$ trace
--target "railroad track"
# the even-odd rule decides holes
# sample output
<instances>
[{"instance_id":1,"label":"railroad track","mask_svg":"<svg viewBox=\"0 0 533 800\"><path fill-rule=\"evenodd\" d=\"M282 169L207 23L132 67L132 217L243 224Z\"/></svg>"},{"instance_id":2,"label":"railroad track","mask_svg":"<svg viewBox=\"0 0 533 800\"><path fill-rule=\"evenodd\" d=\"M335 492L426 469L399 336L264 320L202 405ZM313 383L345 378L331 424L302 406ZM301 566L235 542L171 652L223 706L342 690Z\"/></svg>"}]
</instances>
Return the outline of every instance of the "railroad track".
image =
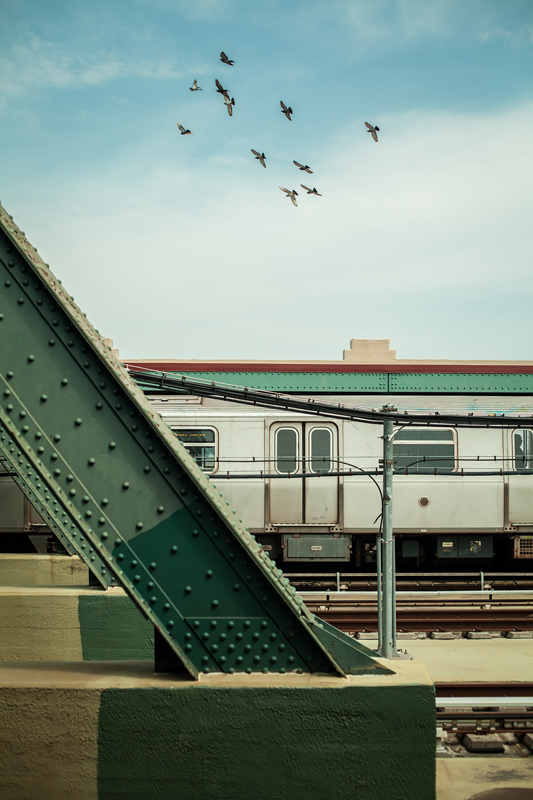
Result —
<instances>
[{"instance_id":1,"label":"railroad track","mask_svg":"<svg viewBox=\"0 0 533 800\"><path fill-rule=\"evenodd\" d=\"M453 733L461 736L469 733L480 734L505 733L519 734L529 734L530 738L533 731L533 682L441 682L435 684L437 716L437 724L448 734Z\"/></svg>"},{"instance_id":2,"label":"railroad track","mask_svg":"<svg viewBox=\"0 0 533 800\"><path fill-rule=\"evenodd\" d=\"M417 632L421 633L444 632L492 632L533 631L533 603L475 603L467 602L450 604L440 601L417 603L398 601L396 611L398 632ZM348 605L340 601L319 602L307 600L306 604L313 613L343 631L351 634L377 631L378 612L376 602L364 601Z\"/></svg>"}]
</instances>

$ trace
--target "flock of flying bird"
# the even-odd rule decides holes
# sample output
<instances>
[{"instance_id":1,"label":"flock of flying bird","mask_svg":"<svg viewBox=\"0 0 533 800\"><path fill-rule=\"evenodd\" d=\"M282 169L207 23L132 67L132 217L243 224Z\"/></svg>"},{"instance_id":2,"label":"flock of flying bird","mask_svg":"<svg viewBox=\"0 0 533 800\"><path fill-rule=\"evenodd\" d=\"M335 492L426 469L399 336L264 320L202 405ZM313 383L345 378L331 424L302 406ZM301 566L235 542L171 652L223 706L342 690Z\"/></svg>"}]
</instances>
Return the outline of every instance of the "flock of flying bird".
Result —
<instances>
[{"instance_id":1,"label":"flock of flying bird","mask_svg":"<svg viewBox=\"0 0 533 800\"><path fill-rule=\"evenodd\" d=\"M235 104L234 98L230 98L229 91L223 88L219 80L215 79L216 93L221 94L230 117L233 115L233 108ZM286 106L284 102L280 100L281 111L289 121L292 121L292 116L293 112L291 106ZM297 206L296 198L299 193L295 190L289 190L281 186L279 188L286 193L286 197L290 198L294 206ZM266 168L266 157L264 152L260 153L252 147L251 151L263 167ZM378 141L377 132L380 130L378 126L373 126L366 121L367 132L371 134L374 141ZM303 165L294 160L293 163L299 170L309 174L313 174L308 165ZM220 55L220 61L229 66L234 66L234 62L222 51ZM299 185L310 195L323 196L314 188L310 188L302 184ZM193 134L191 130L185 128L177 121L177 125L181 135ZM189 90L193 92L203 90L199 86L195 78Z\"/></svg>"}]
</instances>

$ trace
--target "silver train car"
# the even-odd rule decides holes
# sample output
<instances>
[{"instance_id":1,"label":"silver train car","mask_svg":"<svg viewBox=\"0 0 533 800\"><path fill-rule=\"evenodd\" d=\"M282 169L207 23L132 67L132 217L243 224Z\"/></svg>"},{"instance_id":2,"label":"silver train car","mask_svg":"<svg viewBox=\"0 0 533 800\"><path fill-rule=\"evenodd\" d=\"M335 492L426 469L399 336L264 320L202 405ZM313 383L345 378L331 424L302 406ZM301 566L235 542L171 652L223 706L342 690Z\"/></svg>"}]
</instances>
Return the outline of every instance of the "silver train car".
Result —
<instances>
[{"instance_id":1,"label":"silver train car","mask_svg":"<svg viewBox=\"0 0 533 800\"><path fill-rule=\"evenodd\" d=\"M382 446L381 426L255 407L206 398L162 394L149 396L156 410L266 550L286 571L301 563L303 570L323 568L363 571L375 569L375 540L380 528L381 498L380 494ZM398 428L394 437L395 469L393 503L393 519L398 570L523 570L533 564L533 522L533 420L531 429L471 429L415 427ZM49 552L57 547L54 536L0 465L0 552ZM440 395L437 406L444 412L531 413L533 397ZM434 411L435 398L412 395L343 396L328 396L329 401L380 409L385 401L402 410Z\"/></svg>"},{"instance_id":2,"label":"silver train car","mask_svg":"<svg viewBox=\"0 0 533 800\"><path fill-rule=\"evenodd\" d=\"M375 565L375 538L380 528L381 498L380 494L382 449L381 426L235 404L203 397L152 396L153 405L265 549L278 561L308 564L349 562L357 571ZM394 478L393 519L399 569L522 569L533 556L533 420L531 430L435 428L421 427L397 428L394 438L395 474ZM444 412L483 411L487 413L529 412L532 398L440 396L437 405ZM327 401L378 408L386 401L401 410L433 411L436 399L417 396L329 396Z\"/></svg>"}]
</instances>

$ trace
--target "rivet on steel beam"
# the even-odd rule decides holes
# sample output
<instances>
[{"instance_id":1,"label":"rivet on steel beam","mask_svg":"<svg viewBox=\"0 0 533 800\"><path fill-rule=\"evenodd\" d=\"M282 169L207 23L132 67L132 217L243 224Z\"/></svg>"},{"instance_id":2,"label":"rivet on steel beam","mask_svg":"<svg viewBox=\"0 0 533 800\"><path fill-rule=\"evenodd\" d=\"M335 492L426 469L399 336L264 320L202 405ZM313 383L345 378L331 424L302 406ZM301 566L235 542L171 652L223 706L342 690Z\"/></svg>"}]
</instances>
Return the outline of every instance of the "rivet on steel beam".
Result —
<instances>
[{"instance_id":1,"label":"rivet on steel beam","mask_svg":"<svg viewBox=\"0 0 533 800\"><path fill-rule=\"evenodd\" d=\"M101 389L105 389L106 387L106 383L104 382L100 382L99 386Z\"/></svg>"},{"instance_id":2,"label":"rivet on steel beam","mask_svg":"<svg viewBox=\"0 0 533 800\"><path fill-rule=\"evenodd\" d=\"M189 652L192 650L192 645L191 643L187 643L185 646L185 650Z\"/></svg>"},{"instance_id":3,"label":"rivet on steel beam","mask_svg":"<svg viewBox=\"0 0 533 800\"><path fill-rule=\"evenodd\" d=\"M68 380L67 378L63 378L61 381L61 385L65 386L68 385Z\"/></svg>"},{"instance_id":4,"label":"rivet on steel beam","mask_svg":"<svg viewBox=\"0 0 533 800\"><path fill-rule=\"evenodd\" d=\"M282 652L286 649L286 645L283 643L281 643L278 648L279 651Z\"/></svg>"},{"instance_id":5,"label":"rivet on steel beam","mask_svg":"<svg viewBox=\"0 0 533 800\"><path fill-rule=\"evenodd\" d=\"M100 525L104 525L105 523L105 519L104 517L100 517L98 520L98 524Z\"/></svg>"},{"instance_id":6,"label":"rivet on steel beam","mask_svg":"<svg viewBox=\"0 0 533 800\"><path fill-rule=\"evenodd\" d=\"M73 347L75 343L74 340L71 339L70 341L69 339L67 343L69 347Z\"/></svg>"},{"instance_id":7,"label":"rivet on steel beam","mask_svg":"<svg viewBox=\"0 0 533 800\"><path fill-rule=\"evenodd\" d=\"M125 481L127 482L123 482L122 487L125 490L129 489L130 485L129 482Z\"/></svg>"},{"instance_id":8,"label":"rivet on steel beam","mask_svg":"<svg viewBox=\"0 0 533 800\"><path fill-rule=\"evenodd\" d=\"M11 391L9 389L5 389L7 390L4 390L4 395L5 397L9 397L11 395Z\"/></svg>"},{"instance_id":9,"label":"rivet on steel beam","mask_svg":"<svg viewBox=\"0 0 533 800\"><path fill-rule=\"evenodd\" d=\"M53 462L54 461L58 459L58 454L54 452L54 453L51 454L50 458Z\"/></svg>"},{"instance_id":10,"label":"rivet on steel beam","mask_svg":"<svg viewBox=\"0 0 533 800\"><path fill-rule=\"evenodd\" d=\"M39 306L43 304L43 300L42 298L38 298L37 301L37 305L39 305Z\"/></svg>"},{"instance_id":11,"label":"rivet on steel beam","mask_svg":"<svg viewBox=\"0 0 533 800\"><path fill-rule=\"evenodd\" d=\"M106 506L109 502L110 501L106 498L103 498L101 501L101 505L104 506Z\"/></svg>"},{"instance_id":12,"label":"rivet on steel beam","mask_svg":"<svg viewBox=\"0 0 533 800\"><path fill-rule=\"evenodd\" d=\"M93 466L96 462L94 457L92 457L88 459L88 464L89 466Z\"/></svg>"},{"instance_id":13,"label":"rivet on steel beam","mask_svg":"<svg viewBox=\"0 0 533 800\"><path fill-rule=\"evenodd\" d=\"M7 404L6 409L9 413L10 412L13 410L14 406L11 404Z\"/></svg>"},{"instance_id":14,"label":"rivet on steel beam","mask_svg":"<svg viewBox=\"0 0 533 800\"><path fill-rule=\"evenodd\" d=\"M152 453L154 452L154 448L151 444L150 447L149 445L147 449L148 451L148 452Z\"/></svg>"},{"instance_id":15,"label":"rivet on steel beam","mask_svg":"<svg viewBox=\"0 0 533 800\"><path fill-rule=\"evenodd\" d=\"M219 600L215 598L214 600L213 598L211 605L215 608L219 606Z\"/></svg>"},{"instance_id":16,"label":"rivet on steel beam","mask_svg":"<svg viewBox=\"0 0 533 800\"><path fill-rule=\"evenodd\" d=\"M104 540L108 538L109 535L107 531L103 531L101 534L101 538Z\"/></svg>"},{"instance_id":17,"label":"rivet on steel beam","mask_svg":"<svg viewBox=\"0 0 533 800\"><path fill-rule=\"evenodd\" d=\"M10 379L14 377L14 373L12 371L8 371L6 374L6 376L9 380Z\"/></svg>"},{"instance_id":18,"label":"rivet on steel beam","mask_svg":"<svg viewBox=\"0 0 533 800\"><path fill-rule=\"evenodd\" d=\"M117 547L121 546L122 542L123 541L119 538L117 538L114 543L115 547Z\"/></svg>"},{"instance_id":19,"label":"rivet on steel beam","mask_svg":"<svg viewBox=\"0 0 533 800\"><path fill-rule=\"evenodd\" d=\"M239 583L235 583L233 587L234 591L239 591L240 589L241 588Z\"/></svg>"},{"instance_id":20,"label":"rivet on steel beam","mask_svg":"<svg viewBox=\"0 0 533 800\"><path fill-rule=\"evenodd\" d=\"M54 433L53 440L55 442L59 442L61 439L61 435L57 433L55 435Z\"/></svg>"},{"instance_id":21,"label":"rivet on steel beam","mask_svg":"<svg viewBox=\"0 0 533 800\"><path fill-rule=\"evenodd\" d=\"M199 536L199 531L197 529L193 529L192 534L195 537Z\"/></svg>"},{"instance_id":22,"label":"rivet on steel beam","mask_svg":"<svg viewBox=\"0 0 533 800\"><path fill-rule=\"evenodd\" d=\"M36 439L41 439L42 437L42 432L40 431L36 431L35 436Z\"/></svg>"},{"instance_id":23,"label":"rivet on steel beam","mask_svg":"<svg viewBox=\"0 0 533 800\"><path fill-rule=\"evenodd\" d=\"M124 555L123 553L119 553L117 556L117 560L122 561L124 559Z\"/></svg>"},{"instance_id":24,"label":"rivet on steel beam","mask_svg":"<svg viewBox=\"0 0 533 800\"><path fill-rule=\"evenodd\" d=\"M237 663L240 664L242 663L244 659L243 658L242 656L238 656L236 660Z\"/></svg>"},{"instance_id":25,"label":"rivet on steel beam","mask_svg":"<svg viewBox=\"0 0 533 800\"><path fill-rule=\"evenodd\" d=\"M250 652L252 648L253 647L249 644L247 644L244 649L245 649L246 652Z\"/></svg>"},{"instance_id":26,"label":"rivet on steel beam","mask_svg":"<svg viewBox=\"0 0 533 800\"><path fill-rule=\"evenodd\" d=\"M170 473L170 469L169 467L165 467L163 471L164 471L164 474L168 474Z\"/></svg>"},{"instance_id":27,"label":"rivet on steel beam","mask_svg":"<svg viewBox=\"0 0 533 800\"><path fill-rule=\"evenodd\" d=\"M150 562L149 567L149 569L153 571L154 570L157 568L157 563L155 562Z\"/></svg>"},{"instance_id":28,"label":"rivet on steel beam","mask_svg":"<svg viewBox=\"0 0 533 800\"><path fill-rule=\"evenodd\" d=\"M57 468L53 471L54 476L58 477L61 473L61 470Z\"/></svg>"},{"instance_id":29,"label":"rivet on steel beam","mask_svg":"<svg viewBox=\"0 0 533 800\"><path fill-rule=\"evenodd\" d=\"M87 368L91 367L90 366L90 362L89 361L85 361L84 363L84 367Z\"/></svg>"},{"instance_id":30,"label":"rivet on steel beam","mask_svg":"<svg viewBox=\"0 0 533 800\"><path fill-rule=\"evenodd\" d=\"M138 426L137 424L133 424L131 427L131 429L134 433L135 432L138 430Z\"/></svg>"},{"instance_id":31,"label":"rivet on steel beam","mask_svg":"<svg viewBox=\"0 0 533 800\"><path fill-rule=\"evenodd\" d=\"M24 299L25 298L19 297L17 301L19 305L25 304L24 303Z\"/></svg>"},{"instance_id":32,"label":"rivet on steel beam","mask_svg":"<svg viewBox=\"0 0 533 800\"><path fill-rule=\"evenodd\" d=\"M74 421L76 426L80 426L82 423L82 419L80 418L76 418Z\"/></svg>"},{"instance_id":33,"label":"rivet on steel beam","mask_svg":"<svg viewBox=\"0 0 533 800\"><path fill-rule=\"evenodd\" d=\"M153 581L149 581L147 584L147 588L150 590L154 588L154 584L155 585Z\"/></svg>"},{"instance_id":34,"label":"rivet on steel beam","mask_svg":"<svg viewBox=\"0 0 533 800\"><path fill-rule=\"evenodd\" d=\"M163 609L166 611L170 610L171 607L170 604L171 603L165 602L163 606Z\"/></svg>"},{"instance_id":35,"label":"rivet on steel beam","mask_svg":"<svg viewBox=\"0 0 533 800\"><path fill-rule=\"evenodd\" d=\"M174 627L175 623L173 620L169 620L167 623L167 627L170 628Z\"/></svg>"},{"instance_id":36,"label":"rivet on steel beam","mask_svg":"<svg viewBox=\"0 0 533 800\"><path fill-rule=\"evenodd\" d=\"M207 641L209 638L209 634L208 632L204 632L202 635L202 639L205 641Z\"/></svg>"},{"instance_id":37,"label":"rivet on steel beam","mask_svg":"<svg viewBox=\"0 0 533 800\"><path fill-rule=\"evenodd\" d=\"M213 575L213 571L209 569L206 572L206 576L207 578L211 578Z\"/></svg>"},{"instance_id":38,"label":"rivet on steel beam","mask_svg":"<svg viewBox=\"0 0 533 800\"><path fill-rule=\"evenodd\" d=\"M26 415L26 411L22 410L19 412L19 416L22 420L23 417L24 419Z\"/></svg>"},{"instance_id":39,"label":"rivet on steel beam","mask_svg":"<svg viewBox=\"0 0 533 800\"><path fill-rule=\"evenodd\" d=\"M228 650L229 652L233 652L235 649L236 645L232 643L228 645Z\"/></svg>"},{"instance_id":40,"label":"rivet on steel beam","mask_svg":"<svg viewBox=\"0 0 533 800\"><path fill-rule=\"evenodd\" d=\"M184 590L186 594L190 594L192 591L192 587L188 585L184 587Z\"/></svg>"},{"instance_id":41,"label":"rivet on steel beam","mask_svg":"<svg viewBox=\"0 0 533 800\"><path fill-rule=\"evenodd\" d=\"M137 530L141 530L144 527L142 522L140 521L139 520L136 524L136 528Z\"/></svg>"},{"instance_id":42,"label":"rivet on steel beam","mask_svg":"<svg viewBox=\"0 0 533 800\"><path fill-rule=\"evenodd\" d=\"M288 659L288 663L293 663L295 661L295 657L293 655L289 655L287 661Z\"/></svg>"},{"instance_id":43,"label":"rivet on steel beam","mask_svg":"<svg viewBox=\"0 0 533 800\"><path fill-rule=\"evenodd\" d=\"M161 514L162 513L165 511L164 506L160 505L157 509L157 513Z\"/></svg>"},{"instance_id":44,"label":"rivet on steel beam","mask_svg":"<svg viewBox=\"0 0 533 800\"><path fill-rule=\"evenodd\" d=\"M177 545L173 545L170 549L172 554L176 554L178 551L178 547Z\"/></svg>"},{"instance_id":45,"label":"rivet on steel beam","mask_svg":"<svg viewBox=\"0 0 533 800\"><path fill-rule=\"evenodd\" d=\"M157 597L155 596L151 596L149 601L153 606L157 601Z\"/></svg>"},{"instance_id":46,"label":"rivet on steel beam","mask_svg":"<svg viewBox=\"0 0 533 800\"><path fill-rule=\"evenodd\" d=\"M151 471L151 467L149 465L145 465L144 467L144 471L145 473L149 473Z\"/></svg>"},{"instance_id":47,"label":"rivet on steel beam","mask_svg":"<svg viewBox=\"0 0 533 800\"><path fill-rule=\"evenodd\" d=\"M103 407L103 403L99 401L99 402L96 403L95 406L98 410L101 410Z\"/></svg>"},{"instance_id":48,"label":"rivet on steel beam","mask_svg":"<svg viewBox=\"0 0 533 800\"><path fill-rule=\"evenodd\" d=\"M55 339L51 338L48 342L49 346L51 347L55 346Z\"/></svg>"},{"instance_id":49,"label":"rivet on steel beam","mask_svg":"<svg viewBox=\"0 0 533 800\"><path fill-rule=\"evenodd\" d=\"M193 623L193 627L196 628L198 628L200 626L200 622L197 620L196 619Z\"/></svg>"},{"instance_id":50,"label":"rivet on steel beam","mask_svg":"<svg viewBox=\"0 0 533 800\"><path fill-rule=\"evenodd\" d=\"M134 575L133 580L135 583L139 583L141 580L141 576L139 574L135 574L137 575Z\"/></svg>"},{"instance_id":51,"label":"rivet on steel beam","mask_svg":"<svg viewBox=\"0 0 533 800\"><path fill-rule=\"evenodd\" d=\"M252 638L257 641L260 637L260 634L257 632L255 632Z\"/></svg>"},{"instance_id":52,"label":"rivet on steel beam","mask_svg":"<svg viewBox=\"0 0 533 800\"><path fill-rule=\"evenodd\" d=\"M27 425L23 425L25 426L22 426L22 431L23 433L27 433L29 431L29 427Z\"/></svg>"}]
</instances>

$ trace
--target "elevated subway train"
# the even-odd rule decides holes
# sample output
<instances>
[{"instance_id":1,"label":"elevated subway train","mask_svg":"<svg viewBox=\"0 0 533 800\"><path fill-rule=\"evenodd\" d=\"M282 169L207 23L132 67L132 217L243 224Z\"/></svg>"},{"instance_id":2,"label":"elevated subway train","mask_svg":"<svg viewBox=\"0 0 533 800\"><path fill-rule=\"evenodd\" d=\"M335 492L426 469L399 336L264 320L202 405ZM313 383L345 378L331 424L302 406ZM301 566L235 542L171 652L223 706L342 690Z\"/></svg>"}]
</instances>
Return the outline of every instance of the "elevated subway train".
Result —
<instances>
[{"instance_id":1,"label":"elevated subway train","mask_svg":"<svg viewBox=\"0 0 533 800\"><path fill-rule=\"evenodd\" d=\"M153 405L263 546L287 572L297 565L309 570L375 571L375 540L380 528L381 494L382 428L374 425L229 403L217 399L171 396L152 396ZM531 429L458 429L454 427L397 427L394 434L395 471L393 497L393 516L398 571L522 570L533 560L533 423ZM453 413L475 410L490 413L527 412L531 398L518 398L439 396L438 408ZM435 400L416 396L364 397L364 406L381 408L385 399L400 409L435 410ZM362 397L327 397L330 402L360 405Z\"/></svg>"},{"instance_id":2,"label":"elevated subway train","mask_svg":"<svg viewBox=\"0 0 533 800\"><path fill-rule=\"evenodd\" d=\"M149 395L155 408L269 554L286 571L375 571L375 540L380 529L382 426L243 405L198 396ZM533 419L531 429L397 426L394 435L395 474L393 496L393 518L398 572L529 571L533 557ZM402 410L434 411L436 404L442 412L529 413L533 405L531 397L442 395L437 398L417 395L343 396L328 396L329 401L380 409L385 400ZM52 535L9 476L0 474L0 548L5 551L44 550L55 545Z\"/></svg>"}]
</instances>

